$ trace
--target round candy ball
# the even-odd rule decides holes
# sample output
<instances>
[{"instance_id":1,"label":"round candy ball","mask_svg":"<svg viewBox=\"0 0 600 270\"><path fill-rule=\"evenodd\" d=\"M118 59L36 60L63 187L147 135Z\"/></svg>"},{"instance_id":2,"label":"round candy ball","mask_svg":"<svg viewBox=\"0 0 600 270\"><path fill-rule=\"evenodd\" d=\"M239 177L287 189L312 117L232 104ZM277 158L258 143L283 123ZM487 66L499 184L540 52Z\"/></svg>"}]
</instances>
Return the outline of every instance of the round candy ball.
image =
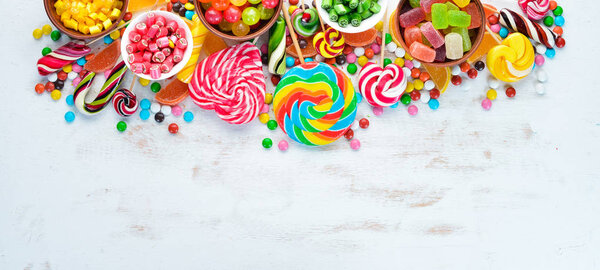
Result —
<instances>
[{"instance_id":1,"label":"round candy ball","mask_svg":"<svg viewBox=\"0 0 600 270\"><path fill-rule=\"evenodd\" d=\"M515 97L516 93L516 90L512 87L508 87L505 92L507 96L507 97L511 98Z\"/></svg>"},{"instance_id":2,"label":"round candy ball","mask_svg":"<svg viewBox=\"0 0 600 270\"><path fill-rule=\"evenodd\" d=\"M70 123L74 121L75 117L75 116L74 112L70 111L69 111L65 113L64 118L66 122Z\"/></svg>"},{"instance_id":3,"label":"round candy ball","mask_svg":"<svg viewBox=\"0 0 600 270\"><path fill-rule=\"evenodd\" d=\"M497 97L497 91L493 89L489 89L486 94L486 97L490 100L495 100Z\"/></svg>"},{"instance_id":4,"label":"round candy ball","mask_svg":"<svg viewBox=\"0 0 600 270\"><path fill-rule=\"evenodd\" d=\"M282 151L286 151L288 149L289 145L287 141L285 140L281 140L278 144L278 148Z\"/></svg>"},{"instance_id":5,"label":"round candy ball","mask_svg":"<svg viewBox=\"0 0 600 270\"><path fill-rule=\"evenodd\" d=\"M55 41L59 40L60 39L62 34L61 33L61 32L57 30L53 30L55 31L52 31L50 35L52 40Z\"/></svg>"},{"instance_id":6,"label":"round candy ball","mask_svg":"<svg viewBox=\"0 0 600 270\"><path fill-rule=\"evenodd\" d=\"M418 107L414 105L410 105L408 108L408 112L411 116L415 116L418 112Z\"/></svg>"},{"instance_id":7,"label":"round candy ball","mask_svg":"<svg viewBox=\"0 0 600 270\"><path fill-rule=\"evenodd\" d=\"M168 127L168 129L169 133L174 134L178 133L179 128L177 124L175 123L171 123Z\"/></svg>"},{"instance_id":8,"label":"round candy ball","mask_svg":"<svg viewBox=\"0 0 600 270\"><path fill-rule=\"evenodd\" d=\"M51 98L56 101L57 100L59 100L61 96L61 91L57 90L53 90L51 93Z\"/></svg>"},{"instance_id":9,"label":"round candy ball","mask_svg":"<svg viewBox=\"0 0 600 270\"><path fill-rule=\"evenodd\" d=\"M184 114L184 121L188 122L188 123L192 121L194 118L194 114L192 112L188 111L187 110Z\"/></svg>"},{"instance_id":10,"label":"round candy ball","mask_svg":"<svg viewBox=\"0 0 600 270\"><path fill-rule=\"evenodd\" d=\"M41 52L43 56L45 56L50 53L52 52L52 48L51 50L49 47L45 47L41 50L43 51Z\"/></svg>"},{"instance_id":11,"label":"round candy ball","mask_svg":"<svg viewBox=\"0 0 600 270\"><path fill-rule=\"evenodd\" d=\"M264 138L262 142L262 146L267 149L271 148L273 144L272 140L269 138Z\"/></svg>"},{"instance_id":12,"label":"round candy ball","mask_svg":"<svg viewBox=\"0 0 600 270\"><path fill-rule=\"evenodd\" d=\"M490 110L490 109L492 105L492 101L489 99L487 98L482 101L481 106L486 110Z\"/></svg>"},{"instance_id":13,"label":"round candy ball","mask_svg":"<svg viewBox=\"0 0 600 270\"><path fill-rule=\"evenodd\" d=\"M411 102L411 98L409 94L403 94L400 99L401 103L405 105L409 105Z\"/></svg>"},{"instance_id":14,"label":"round candy ball","mask_svg":"<svg viewBox=\"0 0 600 270\"><path fill-rule=\"evenodd\" d=\"M289 69L289 67L293 67L295 63L295 61L293 57L289 56L286 59L286 65Z\"/></svg>"},{"instance_id":15,"label":"round candy ball","mask_svg":"<svg viewBox=\"0 0 600 270\"><path fill-rule=\"evenodd\" d=\"M432 110L437 110L439 107L439 101L437 99L433 99L433 98L429 100L428 105Z\"/></svg>"},{"instance_id":16,"label":"round candy ball","mask_svg":"<svg viewBox=\"0 0 600 270\"><path fill-rule=\"evenodd\" d=\"M347 67L347 71L351 74L355 74L356 73L358 68L357 67L354 63L349 63Z\"/></svg>"},{"instance_id":17,"label":"round candy ball","mask_svg":"<svg viewBox=\"0 0 600 270\"><path fill-rule=\"evenodd\" d=\"M149 119L150 115L150 111L146 109L142 109L141 111L140 109L140 115L139 113L140 119L145 120Z\"/></svg>"},{"instance_id":18,"label":"round candy ball","mask_svg":"<svg viewBox=\"0 0 600 270\"><path fill-rule=\"evenodd\" d=\"M43 30L38 28L36 29L34 29L33 34L34 39L39 39L41 38L43 34Z\"/></svg>"},{"instance_id":19,"label":"round candy ball","mask_svg":"<svg viewBox=\"0 0 600 270\"><path fill-rule=\"evenodd\" d=\"M151 88L152 92L157 93L161 90L161 86L160 83L156 82L154 82L151 84Z\"/></svg>"},{"instance_id":20,"label":"round candy ball","mask_svg":"<svg viewBox=\"0 0 600 270\"><path fill-rule=\"evenodd\" d=\"M277 129L278 126L277 121L273 120L269 120L267 123L267 126L269 130L273 130Z\"/></svg>"},{"instance_id":21,"label":"round candy ball","mask_svg":"<svg viewBox=\"0 0 600 270\"><path fill-rule=\"evenodd\" d=\"M373 107L373 109L372 110L375 116L379 116L383 114L383 108L381 107Z\"/></svg>"},{"instance_id":22,"label":"round candy ball","mask_svg":"<svg viewBox=\"0 0 600 270\"><path fill-rule=\"evenodd\" d=\"M119 121L116 126L116 127L118 131L123 132L127 129L127 125L126 122L122 121Z\"/></svg>"},{"instance_id":23,"label":"round candy ball","mask_svg":"<svg viewBox=\"0 0 600 270\"><path fill-rule=\"evenodd\" d=\"M357 139L353 139L350 141L350 145L351 149L355 150L359 150L361 146L361 144L359 140Z\"/></svg>"},{"instance_id":24,"label":"round candy ball","mask_svg":"<svg viewBox=\"0 0 600 270\"><path fill-rule=\"evenodd\" d=\"M370 124L368 119L364 118L363 118L359 120L359 126L363 129L367 129L369 127L369 123Z\"/></svg>"},{"instance_id":25,"label":"round candy ball","mask_svg":"<svg viewBox=\"0 0 600 270\"><path fill-rule=\"evenodd\" d=\"M161 112L159 112L154 115L154 117L156 122L161 123L164 121L165 117L165 115Z\"/></svg>"}]
</instances>

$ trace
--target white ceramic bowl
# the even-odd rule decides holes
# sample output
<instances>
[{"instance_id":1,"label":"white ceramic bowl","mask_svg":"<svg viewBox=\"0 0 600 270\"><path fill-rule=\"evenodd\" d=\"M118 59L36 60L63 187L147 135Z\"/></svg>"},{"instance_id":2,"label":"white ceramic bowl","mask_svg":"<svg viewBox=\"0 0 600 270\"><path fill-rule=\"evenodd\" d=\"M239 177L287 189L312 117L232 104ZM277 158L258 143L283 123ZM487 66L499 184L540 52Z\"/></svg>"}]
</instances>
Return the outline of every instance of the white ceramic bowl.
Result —
<instances>
[{"instance_id":1,"label":"white ceramic bowl","mask_svg":"<svg viewBox=\"0 0 600 270\"><path fill-rule=\"evenodd\" d=\"M179 26L185 28L186 37L188 44L182 61L174 65L172 69L169 73L163 73L160 78L156 79L152 79L149 74L136 73L135 75L145 79L152 80L163 80L173 76L180 72L191 57L192 53L193 43L193 39L191 31L189 27L183 20L180 16L174 13L163 11L151 11L139 15L133 19L131 21L124 32L123 36L121 40L121 53L127 67L131 70L131 67L127 60L127 55L126 46L132 42L128 38L130 32L134 30L137 23L141 22L146 20L146 15L149 13L154 13L162 16L169 21L173 20L177 22Z\"/></svg>"},{"instance_id":2,"label":"white ceramic bowl","mask_svg":"<svg viewBox=\"0 0 600 270\"><path fill-rule=\"evenodd\" d=\"M358 33L366 31L371 28L373 28L376 24L382 20L387 9L387 5L389 4L390 0L381 0L377 2L381 7L381 11L367 19L362 21L359 27L355 27L350 24L344 28L339 26L338 22L332 22L329 18L328 13L322 7L321 9L322 0L315 0L319 14L322 19L324 23L337 30L344 33Z\"/></svg>"}]
</instances>

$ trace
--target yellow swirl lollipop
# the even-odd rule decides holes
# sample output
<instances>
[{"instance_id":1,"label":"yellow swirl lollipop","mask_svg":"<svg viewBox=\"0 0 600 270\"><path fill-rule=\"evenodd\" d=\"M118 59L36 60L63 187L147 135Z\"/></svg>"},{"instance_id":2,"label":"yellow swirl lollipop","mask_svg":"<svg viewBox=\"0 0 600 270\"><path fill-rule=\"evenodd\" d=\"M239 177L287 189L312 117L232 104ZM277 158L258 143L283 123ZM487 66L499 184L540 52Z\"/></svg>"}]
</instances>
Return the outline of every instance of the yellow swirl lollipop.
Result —
<instances>
[{"instance_id":1,"label":"yellow swirl lollipop","mask_svg":"<svg viewBox=\"0 0 600 270\"><path fill-rule=\"evenodd\" d=\"M535 54L533 46L527 37L520 33L513 33L506 38L501 44L494 47L488 52L487 59L487 64L491 74L498 79L505 82L515 82L521 80L531 73L534 64Z\"/></svg>"}]
</instances>

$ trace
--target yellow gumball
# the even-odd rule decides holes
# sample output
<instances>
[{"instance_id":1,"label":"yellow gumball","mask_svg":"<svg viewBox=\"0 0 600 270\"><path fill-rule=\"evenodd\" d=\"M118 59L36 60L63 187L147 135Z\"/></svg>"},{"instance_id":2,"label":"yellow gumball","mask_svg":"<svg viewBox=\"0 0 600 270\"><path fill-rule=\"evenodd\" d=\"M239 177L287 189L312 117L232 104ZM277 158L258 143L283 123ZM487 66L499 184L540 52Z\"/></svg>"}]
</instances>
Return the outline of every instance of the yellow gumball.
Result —
<instances>
[{"instance_id":1,"label":"yellow gumball","mask_svg":"<svg viewBox=\"0 0 600 270\"><path fill-rule=\"evenodd\" d=\"M271 104L273 100L273 95L271 93L267 93L265 96L265 104Z\"/></svg>"},{"instance_id":2,"label":"yellow gumball","mask_svg":"<svg viewBox=\"0 0 600 270\"><path fill-rule=\"evenodd\" d=\"M417 79L413 82L414 88L414 89L419 90L423 89L424 85L423 81L419 80L421 79Z\"/></svg>"},{"instance_id":3,"label":"yellow gumball","mask_svg":"<svg viewBox=\"0 0 600 270\"><path fill-rule=\"evenodd\" d=\"M395 59L394 63L399 66L402 67L404 67L404 64L405 62L403 58L398 57L398 58Z\"/></svg>"},{"instance_id":4,"label":"yellow gumball","mask_svg":"<svg viewBox=\"0 0 600 270\"><path fill-rule=\"evenodd\" d=\"M43 33L42 29L38 29L40 28L36 29L33 31L33 35L34 39L39 39L41 38Z\"/></svg>"},{"instance_id":5,"label":"yellow gumball","mask_svg":"<svg viewBox=\"0 0 600 270\"><path fill-rule=\"evenodd\" d=\"M42 30L44 36L45 35L50 35L53 29L52 28L49 24L47 24L43 26L41 30Z\"/></svg>"},{"instance_id":6,"label":"yellow gumball","mask_svg":"<svg viewBox=\"0 0 600 270\"><path fill-rule=\"evenodd\" d=\"M491 100L495 100L497 98L497 94L496 90L493 89L489 89L486 94L487 98Z\"/></svg>"},{"instance_id":7,"label":"yellow gumball","mask_svg":"<svg viewBox=\"0 0 600 270\"><path fill-rule=\"evenodd\" d=\"M53 90L51 93L51 98L56 101L57 100L59 100L61 96L61 91L57 90Z\"/></svg>"},{"instance_id":8,"label":"yellow gumball","mask_svg":"<svg viewBox=\"0 0 600 270\"><path fill-rule=\"evenodd\" d=\"M146 86L148 85L150 81L146 79L142 78L139 78L139 82L142 86Z\"/></svg>"},{"instance_id":9,"label":"yellow gumball","mask_svg":"<svg viewBox=\"0 0 600 270\"><path fill-rule=\"evenodd\" d=\"M73 65L69 64L65 66L64 65L63 70L64 72L68 73L72 71L72 66Z\"/></svg>"},{"instance_id":10,"label":"yellow gumball","mask_svg":"<svg viewBox=\"0 0 600 270\"><path fill-rule=\"evenodd\" d=\"M118 31L113 31L110 35L110 37L114 40L116 40L120 38L120 31L116 30Z\"/></svg>"},{"instance_id":11,"label":"yellow gumball","mask_svg":"<svg viewBox=\"0 0 600 270\"><path fill-rule=\"evenodd\" d=\"M362 55L364 56L360 56L357 61L358 63L361 67L365 66L368 62L369 59L366 56Z\"/></svg>"},{"instance_id":12,"label":"yellow gumball","mask_svg":"<svg viewBox=\"0 0 600 270\"><path fill-rule=\"evenodd\" d=\"M293 12L297 9L299 8L295 5L290 5L290 7L288 9L289 14L293 14Z\"/></svg>"},{"instance_id":13,"label":"yellow gumball","mask_svg":"<svg viewBox=\"0 0 600 270\"><path fill-rule=\"evenodd\" d=\"M408 93L412 92L414 90L414 86L413 82L407 82L407 84L405 92Z\"/></svg>"},{"instance_id":14,"label":"yellow gumball","mask_svg":"<svg viewBox=\"0 0 600 270\"><path fill-rule=\"evenodd\" d=\"M378 22L375 26L375 29L381 32L383 28L383 21Z\"/></svg>"},{"instance_id":15,"label":"yellow gumball","mask_svg":"<svg viewBox=\"0 0 600 270\"><path fill-rule=\"evenodd\" d=\"M246 4L247 2L247 0L230 0L230 3L234 5L240 7L238 6L242 6Z\"/></svg>"},{"instance_id":16,"label":"yellow gumball","mask_svg":"<svg viewBox=\"0 0 600 270\"><path fill-rule=\"evenodd\" d=\"M269 115L267 113L263 113L259 115L259 121L264 124L266 124L270 119Z\"/></svg>"}]
</instances>

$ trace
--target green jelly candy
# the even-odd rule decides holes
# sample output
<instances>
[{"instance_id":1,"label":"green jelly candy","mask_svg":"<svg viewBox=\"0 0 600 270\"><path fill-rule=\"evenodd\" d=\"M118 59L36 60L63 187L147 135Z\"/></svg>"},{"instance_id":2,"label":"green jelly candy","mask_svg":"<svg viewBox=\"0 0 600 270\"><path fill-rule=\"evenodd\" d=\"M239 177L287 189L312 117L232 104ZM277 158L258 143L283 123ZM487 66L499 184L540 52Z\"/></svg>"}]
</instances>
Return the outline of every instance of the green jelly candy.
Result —
<instances>
[{"instance_id":1,"label":"green jelly candy","mask_svg":"<svg viewBox=\"0 0 600 270\"><path fill-rule=\"evenodd\" d=\"M269 138L265 138L264 140L263 138L262 144L264 148L268 149L272 147L273 143L271 139Z\"/></svg>"},{"instance_id":2,"label":"green jelly candy","mask_svg":"<svg viewBox=\"0 0 600 270\"><path fill-rule=\"evenodd\" d=\"M388 58L385 58L384 61L384 67L385 67L392 63L392 60Z\"/></svg>"},{"instance_id":3,"label":"green jelly candy","mask_svg":"<svg viewBox=\"0 0 600 270\"><path fill-rule=\"evenodd\" d=\"M446 2L445 4L447 5L448 9L448 10L452 10L459 11L460 10L458 6L457 6L451 2Z\"/></svg>"},{"instance_id":4,"label":"green jelly candy","mask_svg":"<svg viewBox=\"0 0 600 270\"><path fill-rule=\"evenodd\" d=\"M42 55L45 56L53 51L48 47L46 47L42 49Z\"/></svg>"},{"instance_id":5,"label":"green jelly candy","mask_svg":"<svg viewBox=\"0 0 600 270\"><path fill-rule=\"evenodd\" d=\"M152 92L157 93L161 90L161 86L160 83L156 82L154 82L151 84L151 88Z\"/></svg>"},{"instance_id":6,"label":"green jelly candy","mask_svg":"<svg viewBox=\"0 0 600 270\"><path fill-rule=\"evenodd\" d=\"M557 16L561 16L563 13L563 8L561 6L557 6L553 12L554 15Z\"/></svg>"},{"instance_id":7,"label":"green jelly candy","mask_svg":"<svg viewBox=\"0 0 600 270\"><path fill-rule=\"evenodd\" d=\"M386 34L385 39L385 43L388 44L391 42L392 42L392 38L391 34L387 33Z\"/></svg>"},{"instance_id":8,"label":"green jelly candy","mask_svg":"<svg viewBox=\"0 0 600 270\"><path fill-rule=\"evenodd\" d=\"M61 37L61 32L57 30L55 30L51 32L51 36L50 34L52 40L55 41L59 40Z\"/></svg>"},{"instance_id":9,"label":"green jelly candy","mask_svg":"<svg viewBox=\"0 0 600 270\"><path fill-rule=\"evenodd\" d=\"M127 129L127 124L123 121L119 121L117 125L117 127L116 125L118 131L123 132Z\"/></svg>"},{"instance_id":10,"label":"green jelly candy","mask_svg":"<svg viewBox=\"0 0 600 270\"><path fill-rule=\"evenodd\" d=\"M470 50L472 46L472 44L470 38L468 29L463 27L453 27L451 31L458 34L462 37L463 51L464 52L466 52Z\"/></svg>"},{"instance_id":11,"label":"green jelly candy","mask_svg":"<svg viewBox=\"0 0 600 270\"><path fill-rule=\"evenodd\" d=\"M417 8L421 7L420 2L420 0L409 0L409 3L412 8Z\"/></svg>"},{"instance_id":12,"label":"green jelly candy","mask_svg":"<svg viewBox=\"0 0 600 270\"><path fill-rule=\"evenodd\" d=\"M448 20L448 7L446 4L436 3L432 5L432 24L435 29L445 29L447 28L449 23Z\"/></svg>"},{"instance_id":13,"label":"green jelly candy","mask_svg":"<svg viewBox=\"0 0 600 270\"><path fill-rule=\"evenodd\" d=\"M351 74L355 74L357 72L357 68L356 64L352 63L349 63L347 67L347 71Z\"/></svg>"},{"instance_id":14,"label":"green jelly candy","mask_svg":"<svg viewBox=\"0 0 600 270\"><path fill-rule=\"evenodd\" d=\"M459 27L469 27L471 23L471 17L467 12L450 10L449 12L448 10L448 23L450 26Z\"/></svg>"},{"instance_id":15,"label":"green jelly candy","mask_svg":"<svg viewBox=\"0 0 600 270\"><path fill-rule=\"evenodd\" d=\"M401 103L405 105L409 105L411 102L411 98L409 94L403 94L401 97Z\"/></svg>"},{"instance_id":16,"label":"green jelly candy","mask_svg":"<svg viewBox=\"0 0 600 270\"><path fill-rule=\"evenodd\" d=\"M278 125L276 121L274 120L270 120L267 122L267 126L269 130L273 130L277 129Z\"/></svg>"},{"instance_id":17,"label":"green jelly candy","mask_svg":"<svg viewBox=\"0 0 600 270\"><path fill-rule=\"evenodd\" d=\"M549 16L547 16L543 19L543 23L547 26L550 27L554 24L554 20L553 17Z\"/></svg>"}]
</instances>

